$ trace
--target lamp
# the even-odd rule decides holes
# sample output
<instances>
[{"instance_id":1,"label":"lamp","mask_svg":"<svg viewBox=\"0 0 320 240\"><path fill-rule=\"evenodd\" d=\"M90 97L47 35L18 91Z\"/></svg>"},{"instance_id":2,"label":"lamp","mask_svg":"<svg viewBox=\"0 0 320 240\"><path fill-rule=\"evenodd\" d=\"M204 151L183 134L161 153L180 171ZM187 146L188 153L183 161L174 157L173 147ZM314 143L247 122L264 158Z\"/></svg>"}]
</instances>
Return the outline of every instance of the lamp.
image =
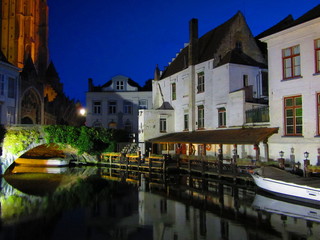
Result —
<instances>
[{"instance_id":1,"label":"lamp","mask_svg":"<svg viewBox=\"0 0 320 240\"><path fill-rule=\"evenodd\" d=\"M283 159L284 154L285 153L281 150L279 153L281 159L282 157Z\"/></svg>"},{"instance_id":2,"label":"lamp","mask_svg":"<svg viewBox=\"0 0 320 240\"><path fill-rule=\"evenodd\" d=\"M305 159L308 159L309 154L310 153L306 151L305 153L304 151L304 155Z\"/></svg>"}]
</instances>

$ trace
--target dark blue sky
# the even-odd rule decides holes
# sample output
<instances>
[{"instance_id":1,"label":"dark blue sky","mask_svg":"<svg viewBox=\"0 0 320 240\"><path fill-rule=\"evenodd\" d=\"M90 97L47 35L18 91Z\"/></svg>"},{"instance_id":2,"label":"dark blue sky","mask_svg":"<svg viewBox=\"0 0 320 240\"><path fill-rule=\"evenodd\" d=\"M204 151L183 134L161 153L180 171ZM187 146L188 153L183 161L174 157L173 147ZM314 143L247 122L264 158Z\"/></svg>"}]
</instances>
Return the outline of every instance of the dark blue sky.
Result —
<instances>
[{"instance_id":1,"label":"dark blue sky","mask_svg":"<svg viewBox=\"0 0 320 240\"><path fill-rule=\"evenodd\" d=\"M199 36L200 36L226 21L240 10L245 16L252 33L256 35L275 24L291 13L295 19L319 4L319 0L288 0L284 1L274 0L265 1L255 0L226 0L222 1L210 0L121 0L114 1L104 0L48 0L49 10L49 44L50 56L55 65L67 96L80 101L85 105L85 94L88 84L88 78L93 78L94 85L102 85L114 76L119 74L127 76L143 85L145 81L153 77L155 67L158 63L161 70L165 67L188 40L188 23L191 18L197 18L199 22Z\"/></svg>"}]
</instances>

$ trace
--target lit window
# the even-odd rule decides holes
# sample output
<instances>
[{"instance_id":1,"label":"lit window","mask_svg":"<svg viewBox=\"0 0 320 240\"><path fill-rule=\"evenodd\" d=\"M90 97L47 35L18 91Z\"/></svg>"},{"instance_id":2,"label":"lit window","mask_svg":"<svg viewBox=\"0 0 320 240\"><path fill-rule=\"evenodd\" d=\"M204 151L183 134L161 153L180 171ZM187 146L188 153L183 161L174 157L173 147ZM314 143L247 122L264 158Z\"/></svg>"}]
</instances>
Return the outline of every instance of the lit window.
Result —
<instances>
[{"instance_id":1,"label":"lit window","mask_svg":"<svg viewBox=\"0 0 320 240\"><path fill-rule=\"evenodd\" d=\"M186 114L184 116L184 130L188 130L189 128L189 116L190 115Z\"/></svg>"},{"instance_id":2,"label":"lit window","mask_svg":"<svg viewBox=\"0 0 320 240\"><path fill-rule=\"evenodd\" d=\"M93 104L93 114L101 114L101 102L99 101L94 101Z\"/></svg>"},{"instance_id":3,"label":"lit window","mask_svg":"<svg viewBox=\"0 0 320 240\"><path fill-rule=\"evenodd\" d=\"M218 121L219 127L226 127L226 109L224 108L219 108L218 111Z\"/></svg>"},{"instance_id":4,"label":"lit window","mask_svg":"<svg viewBox=\"0 0 320 240\"><path fill-rule=\"evenodd\" d=\"M204 72L199 72L197 76L198 80L198 84L197 87L198 93L201 93L205 91L205 85L204 76Z\"/></svg>"},{"instance_id":5,"label":"lit window","mask_svg":"<svg viewBox=\"0 0 320 240\"><path fill-rule=\"evenodd\" d=\"M243 86L245 87L249 86L248 75L243 75Z\"/></svg>"},{"instance_id":6,"label":"lit window","mask_svg":"<svg viewBox=\"0 0 320 240\"><path fill-rule=\"evenodd\" d=\"M116 89L119 90L123 90L124 88L124 82L122 81L117 81L116 84Z\"/></svg>"},{"instance_id":7,"label":"lit window","mask_svg":"<svg viewBox=\"0 0 320 240\"><path fill-rule=\"evenodd\" d=\"M167 128L166 119L164 118L160 118L160 132L166 132Z\"/></svg>"},{"instance_id":8,"label":"lit window","mask_svg":"<svg viewBox=\"0 0 320 240\"><path fill-rule=\"evenodd\" d=\"M282 50L283 60L283 78L286 79L297 77L301 76L300 65L300 49L299 45L296 46L288 48Z\"/></svg>"},{"instance_id":9,"label":"lit window","mask_svg":"<svg viewBox=\"0 0 320 240\"><path fill-rule=\"evenodd\" d=\"M124 101L124 113L127 114L132 114L132 103L128 101Z\"/></svg>"},{"instance_id":10,"label":"lit window","mask_svg":"<svg viewBox=\"0 0 320 240\"><path fill-rule=\"evenodd\" d=\"M148 101L145 99L140 99L139 102L139 109L147 109L148 107Z\"/></svg>"},{"instance_id":11,"label":"lit window","mask_svg":"<svg viewBox=\"0 0 320 240\"><path fill-rule=\"evenodd\" d=\"M109 101L108 106L109 104L108 109L108 113L111 114L116 114L116 101Z\"/></svg>"},{"instance_id":12,"label":"lit window","mask_svg":"<svg viewBox=\"0 0 320 240\"><path fill-rule=\"evenodd\" d=\"M172 100L176 100L176 83L172 83L171 87L172 85L172 90L171 88L172 92Z\"/></svg>"},{"instance_id":13,"label":"lit window","mask_svg":"<svg viewBox=\"0 0 320 240\"><path fill-rule=\"evenodd\" d=\"M286 97L284 100L284 107L285 113L284 111L285 121L285 134L288 135L302 135L302 125L303 121L302 110L302 97L300 96L294 96L292 97Z\"/></svg>"},{"instance_id":14,"label":"lit window","mask_svg":"<svg viewBox=\"0 0 320 240\"><path fill-rule=\"evenodd\" d=\"M203 129L204 127L204 107L205 106L201 105L199 106L198 107L198 129Z\"/></svg>"},{"instance_id":15,"label":"lit window","mask_svg":"<svg viewBox=\"0 0 320 240\"><path fill-rule=\"evenodd\" d=\"M318 40L315 40L315 59L316 69L316 73L320 73L320 39L316 39Z\"/></svg>"}]
</instances>

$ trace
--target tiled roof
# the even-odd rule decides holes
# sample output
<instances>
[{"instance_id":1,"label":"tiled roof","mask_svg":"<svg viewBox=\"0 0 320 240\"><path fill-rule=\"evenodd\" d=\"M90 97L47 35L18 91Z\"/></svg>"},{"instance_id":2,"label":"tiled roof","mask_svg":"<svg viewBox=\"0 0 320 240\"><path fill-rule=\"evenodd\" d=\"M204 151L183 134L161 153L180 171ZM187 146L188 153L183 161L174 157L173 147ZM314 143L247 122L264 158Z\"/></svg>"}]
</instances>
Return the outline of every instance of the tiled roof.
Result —
<instances>
[{"instance_id":1,"label":"tiled roof","mask_svg":"<svg viewBox=\"0 0 320 240\"><path fill-rule=\"evenodd\" d=\"M172 133L166 135L148 140L149 142L156 143L186 143L209 144L257 144L268 139L272 135L278 132L278 128L241 128L239 129L234 129L212 130L205 131L183 132Z\"/></svg>"},{"instance_id":2,"label":"tiled roof","mask_svg":"<svg viewBox=\"0 0 320 240\"><path fill-rule=\"evenodd\" d=\"M312 20L320 17L320 4L310 10L300 17L298 19L294 20L291 15L288 16L275 25L256 36L256 38L260 39L264 37L268 36L281 31L292 27L298 25Z\"/></svg>"},{"instance_id":3,"label":"tiled roof","mask_svg":"<svg viewBox=\"0 0 320 240\"><path fill-rule=\"evenodd\" d=\"M221 60L217 66L221 66L228 63L240 64L243 65L256 66L260 67L267 68L267 65L260 63L256 61L252 58L246 54L242 52L243 51L236 49L232 49L234 50L229 51Z\"/></svg>"},{"instance_id":4,"label":"tiled roof","mask_svg":"<svg viewBox=\"0 0 320 240\"><path fill-rule=\"evenodd\" d=\"M200 63L212 59L214 56L214 54L220 46L222 39L224 38L230 27L238 17L243 17L241 12L239 12L227 21L200 37L198 43L198 63ZM161 79L163 79L184 69L187 68L189 55L188 53L189 49L189 45L184 48L181 51L175 59L166 69L162 74Z\"/></svg>"}]
</instances>

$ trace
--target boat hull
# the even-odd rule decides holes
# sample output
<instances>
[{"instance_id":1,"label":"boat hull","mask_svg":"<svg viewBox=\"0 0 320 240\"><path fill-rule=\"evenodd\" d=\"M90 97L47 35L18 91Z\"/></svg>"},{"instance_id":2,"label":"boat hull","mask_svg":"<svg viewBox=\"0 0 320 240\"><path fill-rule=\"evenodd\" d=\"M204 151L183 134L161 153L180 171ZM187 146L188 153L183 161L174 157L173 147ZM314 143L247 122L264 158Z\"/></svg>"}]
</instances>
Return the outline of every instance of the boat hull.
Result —
<instances>
[{"instance_id":1,"label":"boat hull","mask_svg":"<svg viewBox=\"0 0 320 240\"><path fill-rule=\"evenodd\" d=\"M300 185L288 182L281 181L265 177L263 177L255 173L252 176L256 185L260 188L273 194L292 199L305 202L312 203L320 204L320 188L315 188L303 185Z\"/></svg>"},{"instance_id":2,"label":"boat hull","mask_svg":"<svg viewBox=\"0 0 320 240\"><path fill-rule=\"evenodd\" d=\"M65 159L55 158L45 159L27 158L19 158L15 160L15 163L19 165L23 165L38 166L65 166L69 165L69 161Z\"/></svg>"}]
</instances>

